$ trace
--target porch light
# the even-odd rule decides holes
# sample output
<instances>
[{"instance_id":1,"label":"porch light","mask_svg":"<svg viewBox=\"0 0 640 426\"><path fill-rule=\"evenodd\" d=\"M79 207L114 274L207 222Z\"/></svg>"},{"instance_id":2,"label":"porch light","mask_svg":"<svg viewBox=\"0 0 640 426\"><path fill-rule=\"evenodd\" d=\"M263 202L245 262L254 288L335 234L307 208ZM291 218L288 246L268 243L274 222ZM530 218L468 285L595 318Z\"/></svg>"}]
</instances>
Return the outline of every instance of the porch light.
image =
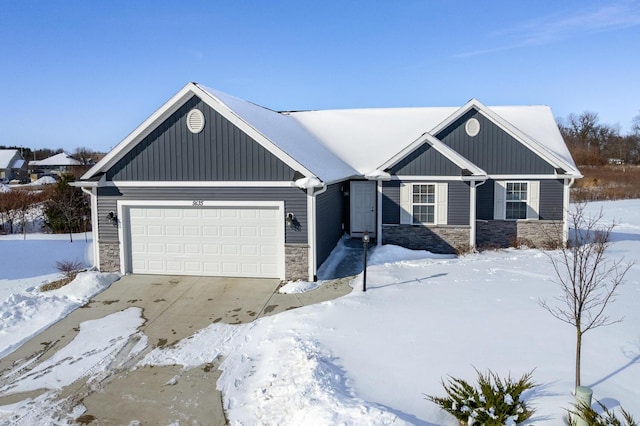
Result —
<instances>
[{"instance_id":1,"label":"porch light","mask_svg":"<svg viewBox=\"0 0 640 426\"><path fill-rule=\"evenodd\" d=\"M118 218L116 214L112 211L110 211L106 216L107 221L108 221L114 225L117 225L118 223Z\"/></svg>"},{"instance_id":2,"label":"porch light","mask_svg":"<svg viewBox=\"0 0 640 426\"><path fill-rule=\"evenodd\" d=\"M290 212L286 214L285 219L285 224L286 228L293 229L298 231L302 228L296 217L293 213Z\"/></svg>"}]
</instances>

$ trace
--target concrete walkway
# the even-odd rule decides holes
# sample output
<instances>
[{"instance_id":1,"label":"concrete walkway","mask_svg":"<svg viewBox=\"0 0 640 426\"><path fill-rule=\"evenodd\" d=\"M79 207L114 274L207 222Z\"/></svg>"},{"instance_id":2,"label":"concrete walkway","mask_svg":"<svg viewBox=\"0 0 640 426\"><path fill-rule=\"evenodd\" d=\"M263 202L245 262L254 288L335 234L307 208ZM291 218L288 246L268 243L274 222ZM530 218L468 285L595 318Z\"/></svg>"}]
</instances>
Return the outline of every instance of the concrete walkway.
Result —
<instances>
[{"instance_id":1,"label":"concrete walkway","mask_svg":"<svg viewBox=\"0 0 640 426\"><path fill-rule=\"evenodd\" d=\"M79 325L84 321L101 318L130 307L140 307L146 321L140 329L148 338L149 347L140 354L130 357L129 352L137 342L132 342L110 362L109 371L100 381L88 383L86 377L63 389L59 394L61 414L72 412L73 407L82 404L88 409L75 421L81 424L107 425L134 424L168 424L175 421L184 424L225 425L226 421L221 402L221 395L216 389L216 382L220 374L218 367L221 359L186 371L180 366L133 368L153 348L171 345L216 322L235 324L250 322L260 317L339 297L351 291L348 278L330 282L311 292L295 295L285 295L277 293L280 282L276 280L203 277L182 277L131 275L122 278L87 304L29 341L11 354L0 360L0 386L7 384L48 358L72 341L79 331ZM0 405L5 405L36 397L47 391L43 390L5 396L0 395Z\"/></svg>"}]
</instances>

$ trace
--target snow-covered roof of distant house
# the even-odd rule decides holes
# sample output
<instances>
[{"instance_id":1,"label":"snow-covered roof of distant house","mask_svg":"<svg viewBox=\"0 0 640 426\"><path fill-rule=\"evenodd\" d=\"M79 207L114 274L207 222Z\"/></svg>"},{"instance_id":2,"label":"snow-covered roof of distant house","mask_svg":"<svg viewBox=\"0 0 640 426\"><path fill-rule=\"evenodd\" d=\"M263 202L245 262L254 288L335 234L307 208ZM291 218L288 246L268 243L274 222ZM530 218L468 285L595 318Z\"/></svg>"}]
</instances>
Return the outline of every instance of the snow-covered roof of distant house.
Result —
<instances>
[{"instance_id":1,"label":"snow-covered roof of distant house","mask_svg":"<svg viewBox=\"0 0 640 426\"><path fill-rule=\"evenodd\" d=\"M76 160L66 153L62 152L42 160L34 160L29 162L29 166L70 166L83 165L80 161Z\"/></svg>"},{"instance_id":2,"label":"snow-covered roof of distant house","mask_svg":"<svg viewBox=\"0 0 640 426\"><path fill-rule=\"evenodd\" d=\"M19 151L15 149L0 149L0 169L19 168L22 166L16 166L16 161L14 161L16 154L19 156L19 159L23 159L22 158Z\"/></svg>"}]
</instances>

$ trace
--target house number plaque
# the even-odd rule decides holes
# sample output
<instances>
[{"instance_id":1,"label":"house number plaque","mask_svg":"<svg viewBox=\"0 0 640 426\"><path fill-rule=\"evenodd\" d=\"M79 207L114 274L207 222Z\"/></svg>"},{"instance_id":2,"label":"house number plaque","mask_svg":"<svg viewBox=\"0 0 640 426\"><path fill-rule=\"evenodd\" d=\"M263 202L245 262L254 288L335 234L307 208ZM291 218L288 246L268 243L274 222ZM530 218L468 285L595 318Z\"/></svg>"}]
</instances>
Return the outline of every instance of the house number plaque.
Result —
<instances>
[{"instance_id":1,"label":"house number plaque","mask_svg":"<svg viewBox=\"0 0 640 426\"><path fill-rule=\"evenodd\" d=\"M199 207L205 206L204 205L204 201L202 200L193 200L192 202L192 206Z\"/></svg>"}]
</instances>

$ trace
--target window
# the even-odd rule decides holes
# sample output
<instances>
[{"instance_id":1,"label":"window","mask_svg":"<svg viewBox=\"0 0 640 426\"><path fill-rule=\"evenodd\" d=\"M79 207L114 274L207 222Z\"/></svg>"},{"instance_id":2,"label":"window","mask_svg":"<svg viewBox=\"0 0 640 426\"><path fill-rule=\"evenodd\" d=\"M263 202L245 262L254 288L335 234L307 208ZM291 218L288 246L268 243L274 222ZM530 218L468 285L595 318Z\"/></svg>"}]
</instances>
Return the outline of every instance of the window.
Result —
<instances>
[{"instance_id":1,"label":"window","mask_svg":"<svg viewBox=\"0 0 640 426\"><path fill-rule=\"evenodd\" d=\"M435 205L436 191L435 184L414 184L412 187L412 207L413 223L418 224L422 223L431 224L435 224Z\"/></svg>"},{"instance_id":2,"label":"window","mask_svg":"<svg viewBox=\"0 0 640 426\"><path fill-rule=\"evenodd\" d=\"M522 219L527 219L527 214L528 190L526 182L506 182L506 204L505 219L509 220Z\"/></svg>"}]
</instances>

